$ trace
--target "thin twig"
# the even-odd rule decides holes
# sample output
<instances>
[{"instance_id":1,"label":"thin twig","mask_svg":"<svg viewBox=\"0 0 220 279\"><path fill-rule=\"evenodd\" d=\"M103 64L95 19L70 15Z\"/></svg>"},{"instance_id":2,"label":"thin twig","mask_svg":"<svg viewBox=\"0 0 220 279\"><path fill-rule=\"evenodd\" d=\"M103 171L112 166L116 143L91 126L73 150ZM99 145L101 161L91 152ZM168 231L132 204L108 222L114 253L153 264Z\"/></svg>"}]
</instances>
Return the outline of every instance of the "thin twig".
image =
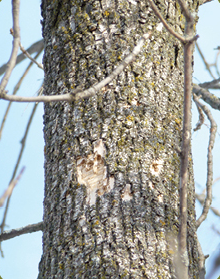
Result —
<instances>
[{"instance_id":1,"label":"thin twig","mask_svg":"<svg viewBox=\"0 0 220 279\"><path fill-rule=\"evenodd\" d=\"M211 71L209 63L207 62L199 46L197 42L196 41L196 46L201 57L206 67L206 68L213 79L215 79L215 78Z\"/></svg>"},{"instance_id":2,"label":"thin twig","mask_svg":"<svg viewBox=\"0 0 220 279\"><path fill-rule=\"evenodd\" d=\"M3 92L8 82L13 69L14 69L16 62L17 55L20 41L20 37L19 18L19 9L20 1L18 0L13 0L12 3L13 24L14 35L13 39L13 43L12 52L9 61L7 65L7 69L6 69L4 77L2 79L0 86L0 92Z\"/></svg>"},{"instance_id":3,"label":"thin twig","mask_svg":"<svg viewBox=\"0 0 220 279\"><path fill-rule=\"evenodd\" d=\"M28 52L22 45L21 42L19 43L20 49L27 58L28 58L41 69L44 70L43 67L44 66L40 63L39 63L33 58L31 56ZM10 30L11 35L14 37L14 33L12 27Z\"/></svg>"},{"instance_id":4,"label":"thin twig","mask_svg":"<svg viewBox=\"0 0 220 279\"><path fill-rule=\"evenodd\" d=\"M15 166L14 171L12 176L11 181L13 180L15 176L21 160L23 153L27 137L30 126L35 112L37 107L37 104L35 104L29 119L24 135L22 140L21 141L21 149L18 157L17 162ZM9 195L7 201L4 213L2 222L0 227L1 229L1 234L4 231L5 223L8 210L10 201L11 195Z\"/></svg>"},{"instance_id":5,"label":"thin twig","mask_svg":"<svg viewBox=\"0 0 220 279\"><path fill-rule=\"evenodd\" d=\"M199 130L200 128L201 130L201 127L204 123L204 119L205 119L202 109L200 108L196 102L195 102L199 115L199 119L197 123L195 128L193 130L194 132Z\"/></svg>"},{"instance_id":6,"label":"thin twig","mask_svg":"<svg viewBox=\"0 0 220 279\"><path fill-rule=\"evenodd\" d=\"M16 237L24 234L31 233L39 231L43 231L43 222L39 222L39 223L28 225L24 227L16 229L12 229L12 230L5 231L1 234L0 235L0 242Z\"/></svg>"},{"instance_id":7,"label":"thin twig","mask_svg":"<svg viewBox=\"0 0 220 279\"><path fill-rule=\"evenodd\" d=\"M211 125L210 130L210 135L208 149L208 153L207 158L208 156L207 165L207 173L206 192L206 198L204 204L203 211L201 215L196 222L197 229L206 218L212 201L212 194L213 174L213 161L212 150L214 146L215 138L217 130L217 125L213 118L211 113L207 107L200 102L198 97L194 94L194 99L202 109L207 116L209 120Z\"/></svg>"},{"instance_id":8,"label":"thin twig","mask_svg":"<svg viewBox=\"0 0 220 279\"><path fill-rule=\"evenodd\" d=\"M195 19L194 18L189 9L189 8L184 0L178 0L179 4L180 5L183 12L183 14L186 20L186 24L191 24L189 23L193 24ZM193 28L191 27L187 27L191 29ZM188 35L193 35L191 34L185 34Z\"/></svg>"},{"instance_id":9,"label":"thin twig","mask_svg":"<svg viewBox=\"0 0 220 279\"><path fill-rule=\"evenodd\" d=\"M214 1L212 0L203 0L201 4L199 5L202 5L209 2Z\"/></svg>"},{"instance_id":10,"label":"thin twig","mask_svg":"<svg viewBox=\"0 0 220 279\"><path fill-rule=\"evenodd\" d=\"M217 110L220 110L220 98L219 98L205 89L200 87L199 85L195 84L193 84L193 93L200 97L213 108Z\"/></svg>"},{"instance_id":11,"label":"thin twig","mask_svg":"<svg viewBox=\"0 0 220 279\"><path fill-rule=\"evenodd\" d=\"M213 181L213 185L218 181L220 180L220 177L218 177Z\"/></svg>"},{"instance_id":12,"label":"thin twig","mask_svg":"<svg viewBox=\"0 0 220 279\"><path fill-rule=\"evenodd\" d=\"M198 35L194 36L189 36L185 37L180 35L173 30L167 23L164 19L157 7L154 3L153 0L148 0L149 4L150 2L151 7L155 14L160 20L169 33L171 34L180 41L184 44L194 41L198 39Z\"/></svg>"},{"instance_id":13,"label":"thin twig","mask_svg":"<svg viewBox=\"0 0 220 279\"><path fill-rule=\"evenodd\" d=\"M65 101L69 102L74 101L75 97L70 94L69 93L61 95L49 96L42 96L30 97L26 97L18 96L8 95L4 93L0 94L0 99L2 99L14 102L45 102L43 103L52 102ZM90 93L90 90L89 89L79 93L83 93L89 91ZM95 91L93 88L92 92L91 97L92 95L92 94L95 95L95 93L93 94L94 90Z\"/></svg>"},{"instance_id":14,"label":"thin twig","mask_svg":"<svg viewBox=\"0 0 220 279\"><path fill-rule=\"evenodd\" d=\"M218 63L217 63L219 55L220 55L220 49L219 49L216 55L215 65L216 71L218 76L220 76L220 74L218 68Z\"/></svg>"},{"instance_id":15,"label":"thin twig","mask_svg":"<svg viewBox=\"0 0 220 279\"><path fill-rule=\"evenodd\" d=\"M44 49L44 44L43 39L40 40L30 46L27 50L28 53L31 54L35 53L35 52L39 53L40 52ZM22 53L18 55L16 61L16 65L23 61L27 57ZM1 75L5 72L7 65L8 64L5 64L0 67L0 75Z\"/></svg>"},{"instance_id":16,"label":"thin twig","mask_svg":"<svg viewBox=\"0 0 220 279\"><path fill-rule=\"evenodd\" d=\"M12 96L13 95L15 95L19 89L25 77L29 71L32 65L33 65L33 61L32 63L31 61L23 74L14 88ZM6 111L4 115L0 129L0 140L2 136L2 133L6 119L9 112L10 108L12 104L12 102L9 102L8 106L7 107ZM40 54L43 49L39 51L34 58L37 59L37 58Z\"/></svg>"},{"instance_id":17,"label":"thin twig","mask_svg":"<svg viewBox=\"0 0 220 279\"><path fill-rule=\"evenodd\" d=\"M150 38L151 34L150 31L148 34L144 34L142 38L140 39L138 43L134 48L131 54L129 54L119 66L107 77L97 84L84 91L80 91L77 89L75 89L70 93L62 95L49 96L27 97L22 97L18 96L8 95L4 92L0 93L0 99L2 99L17 102L54 102L63 101L72 102L72 101L93 96L105 86L109 83L124 70L124 68L128 66L135 58L140 52L142 48L146 41Z\"/></svg>"},{"instance_id":18,"label":"thin twig","mask_svg":"<svg viewBox=\"0 0 220 279\"><path fill-rule=\"evenodd\" d=\"M12 194L14 188L18 182L22 175L25 169L25 167L23 167L16 179L12 180L7 189L4 193L0 198L0 207L2 207L6 198Z\"/></svg>"},{"instance_id":19,"label":"thin twig","mask_svg":"<svg viewBox=\"0 0 220 279\"><path fill-rule=\"evenodd\" d=\"M198 195L200 194L195 194L195 195L197 199L200 203L201 205L205 205L204 204L205 199L203 194ZM218 210L214 207L210 206L210 210L217 216L220 217L220 211Z\"/></svg>"},{"instance_id":20,"label":"thin twig","mask_svg":"<svg viewBox=\"0 0 220 279\"><path fill-rule=\"evenodd\" d=\"M30 54L29 54L27 50L25 50L23 46L22 46L20 42L20 48L21 50L24 54L25 55L34 63L41 69L44 70L43 67L43 65L42 64L37 62L35 58L32 58Z\"/></svg>"}]
</instances>

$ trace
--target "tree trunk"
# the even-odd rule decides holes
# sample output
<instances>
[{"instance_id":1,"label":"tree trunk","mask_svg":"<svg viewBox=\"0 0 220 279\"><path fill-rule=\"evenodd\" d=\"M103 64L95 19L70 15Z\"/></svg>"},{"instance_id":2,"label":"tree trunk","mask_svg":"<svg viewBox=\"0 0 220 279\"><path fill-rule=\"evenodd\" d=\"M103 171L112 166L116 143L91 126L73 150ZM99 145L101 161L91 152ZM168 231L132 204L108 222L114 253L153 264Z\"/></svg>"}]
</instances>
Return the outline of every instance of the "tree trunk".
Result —
<instances>
[{"instance_id":1,"label":"tree trunk","mask_svg":"<svg viewBox=\"0 0 220 279\"><path fill-rule=\"evenodd\" d=\"M57 103L45 104L44 124L45 148L45 188L44 211L43 253L39 269L39 278L177 278L175 272L177 268L174 259L176 254L177 238L179 226L179 185L180 155L177 150L181 145L181 132L183 116L183 46L165 30L145 1L127 0L58 0L52 1L42 0L43 34L45 42L44 66L45 70L44 94L51 95L70 93L78 86L87 89L110 74L132 50L143 34L152 31L152 37L136 60L131 64L114 80L93 97L69 103ZM193 171L191 162L189 169L188 204L188 234L189 278L198 278L198 256L195 220ZM185 20L176 1L170 2L161 0L157 5L167 22L179 33L183 33ZM197 10L197 2L189 3L192 12Z\"/></svg>"}]
</instances>

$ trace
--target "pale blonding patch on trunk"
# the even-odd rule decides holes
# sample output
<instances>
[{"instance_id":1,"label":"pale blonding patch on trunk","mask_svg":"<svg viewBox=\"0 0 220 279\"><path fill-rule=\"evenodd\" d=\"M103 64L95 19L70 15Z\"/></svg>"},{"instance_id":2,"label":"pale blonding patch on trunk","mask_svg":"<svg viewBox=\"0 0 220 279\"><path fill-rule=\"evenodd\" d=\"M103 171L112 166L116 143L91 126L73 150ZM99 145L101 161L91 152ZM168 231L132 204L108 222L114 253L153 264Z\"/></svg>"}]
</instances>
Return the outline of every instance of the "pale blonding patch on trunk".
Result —
<instances>
[{"instance_id":1,"label":"pale blonding patch on trunk","mask_svg":"<svg viewBox=\"0 0 220 279\"><path fill-rule=\"evenodd\" d=\"M78 183L83 184L87 187L87 201L90 205L95 204L97 195L101 196L102 195L109 192L113 189L114 185L114 177L112 176L108 177L107 168L105 164L104 158L106 153L106 149L102 139L100 139L94 142L94 153L89 155L85 158L86 157L77 157L77 175Z\"/></svg>"},{"instance_id":2,"label":"pale blonding patch on trunk","mask_svg":"<svg viewBox=\"0 0 220 279\"><path fill-rule=\"evenodd\" d=\"M133 196L131 192L131 185L130 184L126 184L126 185L123 192L121 196L122 200L127 201L131 200Z\"/></svg>"},{"instance_id":3,"label":"pale blonding patch on trunk","mask_svg":"<svg viewBox=\"0 0 220 279\"><path fill-rule=\"evenodd\" d=\"M164 161L161 159L156 159L158 160L154 160L151 165L150 168L150 172L152 175L159 176L159 175L161 172L163 168Z\"/></svg>"}]
</instances>

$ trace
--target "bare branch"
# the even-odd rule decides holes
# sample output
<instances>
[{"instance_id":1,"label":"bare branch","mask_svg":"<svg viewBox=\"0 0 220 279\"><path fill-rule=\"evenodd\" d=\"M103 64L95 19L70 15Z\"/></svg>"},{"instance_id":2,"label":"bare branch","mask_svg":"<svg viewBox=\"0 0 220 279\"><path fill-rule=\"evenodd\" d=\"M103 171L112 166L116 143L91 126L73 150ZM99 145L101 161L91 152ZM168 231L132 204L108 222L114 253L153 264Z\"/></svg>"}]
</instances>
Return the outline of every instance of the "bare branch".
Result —
<instances>
[{"instance_id":1,"label":"bare branch","mask_svg":"<svg viewBox=\"0 0 220 279\"><path fill-rule=\"evenodd\" d=\"M28 122L24 135L23 139L21 140L21 144L22 144L21 148L14 171L12 176L11 181L13 180L15 176L21 160L21 158L23 154L24 149L27 137L30 126L35 112L38 104L35 104ZM0 226L1 230L2 233L4 230L5 223L8 210L10 201L11 195L9 195L7 201L6 205L2 222Z\"/></svg>"},{"instance_id":2,"label":"bare branch","mask_svg":"<svg viewBox=\"0 0 220 279\"><path fill-rule=\"evenodd\" d=\"M200 108L196 102L195 102L199 115L199 119L197 123L195 128L193 130L194 132L199 130L200 128L201 130L201 126L204 124L204 120L205 118L202 110L201 107Z\"/></svg>"},{"instance_id":3,"label":"bare branch","mask_svg":"<svg viewBox=\"0 0 220 279\"><path fill-rule=\"evenodd\" d=\"M180 6L183 12L185 19L186 17L187 24L194 22L194 18L189 9L189 8L184 0L178 0ZM188 33L187 35L189 35Z\"/></svg>"},{"instance_id":4,"label":"bare branch","mask_svg":"<svg viewBox=\"0 0 220 279\"><path fill-rule=\"evenodd\" d=\"M39 222L39 223L28 225L24 227L16 229L12 229L12 230L5 231L1 234L0 235L0 242L16 237L24 234L31 233L39 231L43 231L43 222Z\"/></svg>"},{"instance_id":5,"label":"bare branch","mask_svg":"<svg viewBox=\"0 0 220 279\"><path fill-rule=\"evenodd\" d=\"M149 4L150 2L151 7L155 14L160 20L163 24L164 26L170 34L171 34L180 41L184 44L197 40L198 36L191 36L185 37L180 35L173 30L167 23L162 16L156 5L154 4L153 0L148 0Z\"/></svg>"},{"instance_id":6,"label":"bare branch","mask_svg":"<svg viewBox=\"0 0 220 279\"><path fill-rule=\"evenodd\" d=\"M65 101L70 102L74 100L74 97L70 94L59 95L51 96L44 96L28 97L16 96L12 95L8 95L4 93L0 93L0 99L9 100L7 101L16 102L45 102L43 103L52 102ZM86 91L88 91L87 89Z\"/></svg>"},{"instance_id":7,"label":"bare branch","mask_svg":"<svg viewBox=\"0 0 220 279\"><path fill-rule=\"evenodd\" d=\"M199 86L206 89L220 89L220 78L216 79L215 79L210 82L200 83Z\"/></svg>"},{"instance_id":8,"label":"bare branch","mask_svg":"<svg viewBox=\"0 0 220 279\"><path fill-rule=\"evenodd\" d=\"M18 182L22 175L25 169L25 168L24 166L15 180L12 180L4 194L3 194L1 198L0 196L0 207L2 207L6 198L12 194L14 188Z\"/></svg>"},{"instance_id":9,"label":"bare branch","mask_svg":"<svg viewBox=\"0 0 220 279\"><path fill-rule=\"evenodd\" d=\"M44 48L44 44L43 39L35 43L30 46L26 51L30 54L32 54L36 52L38 53L42 51ZM23 61L23 60L27 58L26 57L22 52L21 54L17 56L16 65ZM7 65L8 64L5 64L0 67L0 75L1 75L5 72Z\"/></svg>"},{"instance_id":10,"label":"bare branch","mask_svg":"<svg viewBox=\"0 0 220 279\"><path fill-rule=\"evenodd\" d=\"M196 46L201 57L206 67L206 68L211 76L212 76L213 79L215 79L215 78L211 71L210 67L203 54L197 42L196 41Z\"/></svg>"},{"instance_id":11,"label":"bare branch","mask_svg":"<svg viewBox=\"0 0 220 279\"><path fill-rule=\"evenodd\" d=\"M23 81L25 77L29 71L31 67L33 64L33 62L30 62L28 66L23 74L14 88L12 96L13 95L15 95L19 89L21 84ZM7 107L6 111L4 115L0 129L0 140L2 136L2 133L6 119L10 109L12 102L9 102L8 106ZM37 58L40 54L43 49L39 51L34 58L37 59Z\"/></svg>"},{"instance_id":12,"label":"bare branch","mask_svg":"<svg viewBox=\"0 0 220 279\"><path fill-rule=\"evenodd\" d=\"M214 64L216 69L217 75L220 76L220 74L218 68L218 63L217 65L218 58L220 54L220 50L219 48L216 56L216 59Z\"/></svg>"},{"instance_id":13,"label":"bare branch","mask_svg":"<svg viewBox=\"0 0 220 279\"><path fill-rule=\"evenodd\" d=\"M201 4L202 5L209 2L214 1L212 0L203 0Z\"/></svg>"},{"instance_id":14,"label":"bare branch","mask_svg":"<svg viewBox=\"0 0 220 279\"><path fill-rule=\"evenodd\" d=\"M220 180L220 177L218 177L213 181L213 185L218 181Z\"/></svg>"},{"instance_id":15,"label":"bare branch","mask_svg":"<svg viewBox=\"0 0 220 279\"><path fill-rule=\"evenodd\" d=\"M206 192L206 198L204 204L203 211L201 215L198 219L196 223L197 229L201 224L206 218L212 201L212 194L213 174L213 163L212 150L214 146L215 138L217 130L217 125L214 120L211 113L205 105L201 104L198 97L194 94L194 99L197 103L202 109L207 116L211 124L210 131L210 135L208 148L207 173Z\"/></svg>"},{"instance_id":16,"label":"bare branch","mask_svg":"<svg viewBox=\"0 0 220 279\"><path fill-rule=\"evenodd\" d=\"M44 66L40 63L39 63L33 58L31 56L28 52L28 51L24 49L24 48L21 44L20 42L20 48L22 52L23 52L26 57L27 57L41 69L44 70L43 67Z\"/></svg>"},{"instance_id":17,"label":"bare branch","mask_svg":"<svg viewBox=\"0 0 220 279\"><path fill-rule=\"evenodd\" d=\"M9 61L7 65L6 71L4 76L2 79L0 86L0 92L4 91L5 88L7 84L13 69L14 69L16 61L17 55L18 50L20 41L20 37L19 18L19 9L20 1L18 0L13 0L12 3L13 22L13 33L14 31L13 43L12 52Z\"/></svg>"},{"instance_id":18,"label":"bare branch","mask_svg":"<svg viewBox=\"0 0 220 279\"><path fill-rule=\"evenodd\" d=\"M193 93L197 95L197 96L201 96L201 98L213 108L219 110L220 110L220 98L216 97L215 95L211 93L207 90L203 88L202 88L198 85L197 84L193 84Z\"/></svg>"},{"instance_id":19,"label":"bare branch","mask_svg":"<svg viewBox=\"0 0 220 279\"><path fill-rule=\"evenodd\" d=\"M21 43L21 42L19 43L20 49L27 58L28 58L41 69L44 70L43 67L44 66L40 63L39 63L33 58L31 56L28 52L29 51L25 50ZM10 32L13 37L14 37L14 33L12 28L10 31Z\"/></svg>"},{"instance_id":20,"label":"bare branch","mask_svg":"<svg viewBox=\"0 0 220 279\"><path fill-rule=\"evenodd\" d=\"M70 93L62 95L50 96L28 97L22 97L18 96L8 95L4 92L0 93L0 99L2 99L17 102L52 102L63 101L72 102L72 101L93 96L105 86L109 83L124 70L124 68L128 66L135 58L140 52L142 48L145 43L145 41L149 39L151 35L150 31L148 34L144 34L142 38L140 39L138 43L134 48L131 54L129 54L117 68L113 71L111 75L107 77L96 85L94 85L88 89L83 91L79 91L78 89L75 89Z\"/></svg>"}]
</instances>

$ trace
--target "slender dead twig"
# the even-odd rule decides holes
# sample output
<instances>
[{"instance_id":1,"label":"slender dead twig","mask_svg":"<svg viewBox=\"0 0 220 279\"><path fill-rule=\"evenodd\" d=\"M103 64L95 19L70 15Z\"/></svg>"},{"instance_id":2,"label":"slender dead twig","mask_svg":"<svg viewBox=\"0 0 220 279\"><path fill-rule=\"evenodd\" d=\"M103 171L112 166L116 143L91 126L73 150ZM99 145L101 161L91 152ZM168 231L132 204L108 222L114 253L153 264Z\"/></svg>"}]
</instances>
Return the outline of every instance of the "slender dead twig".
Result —
<instances>
[{"instance_id":1,"label":"slender dead twig","mask_svg":"<svg viewBox=\"0 0 220 279\"><path fill-rule=\"evenodd\" d=\"M197 39L198 37L198 35L194 36L192 36L188 34L186 34L190 36L182 36L174 31L167 23L164 19L157 7L154 3L153 0L148 0L149 4L150 2L151 7L155 14L160 20L163 24L167 31L184 44L191 42Z\"/></svg>"},{"instance_id":2,"label":"slender dead twig","mask_svg":"<svg viewBox=\"0 0 220 279\"><path fill-rule=\"evenodd\" d=\"M18 182L22 175L25 169L25 167L23 167L16 179L12 180L7 189L4 193L0 198L0 207L2 207L6 198L12 194L14 188Z\"/></svg>"},{"instance_id":3,"label":"slender dead twig","mask_svg":"<svg viewBox=\"0 0 220 279\"><path fill-rule=\"evenodd\" d=\"M208 63L205 58L201 51L200 46L199 48L198 42L196 45L200 55L206 67L206 68L211 76L212 76L213 79L215 79L215 78L211 71L211 67L214 67L218 76L220 76L220 74L218 68L218 58L220 54L220 48L218 47L216 48L218 51L216 55L215 62L213 63ZM213 89L219 89L219 87L215 88Z\"/></svg>"},{"instance_id":4,"label":"slender dead twig","mask_svg":"<svg viewBox=\"0 0 220 279\"><path fill-rule=\"evenodd\" d=\"M13 69L14 69L16 62L17 54L19 46L20 41L20 37L19 18L19 11L20 1L18 0L13 0L12 3L13 24L14 35L13 39L13 43L12 52L8 64L7 62L7 67L5 73L5 74L2 79L0 86L0 92L3 92L7 84Z\"/></svg>"},{"instance_id":5,"label":"slender dead twig","mask_svg":"<svg viewBox=\"0 0 220 279\"><path fill-rule=\"evenodd\" d=\"M4 231L1 235L0 233L0 242L16 237L24 234L31 233L39 231L43 231L43 222L39 222L39 223L28 225L24 227L17 229L13 229L8 231Z\"/></svg>"},{"instance_id":6,"label":"slender dead twig","mask_svg":"<svg viewBox=\"0 0 220 279\"><path fill-rule=\"evenodd\" d=\"M205 194L206 190L205 188L201 194L197 194L197 192L195 195L197 199L201 205L204 205L205 198ZM220 217L220 213L219 210L218 210L214 207L210 206L210 210L217 216ZM214 179L212 186L214 186L214 184L220 180L220 177L216 177L218 178Z\"/></svg>"},{"instance_id":7,"label":"slender dead twig","mask_svg":"<svg viewBox=\"0 0 220 279\"><path fill-rule=\"evenodd\" d=\"M216 59L214 64L216 69L217 75L220 76L220 74L218 68L218 63L217 63L219 55L220 55L220 50L219 48L216 56Z\"/></svg>"},{"instance_id":8,"label":"slender dead twig","mask_svg":"<svg viewBox=\"0 0 220 279\"><path fill-rule=\"evenodd\" d=\"M86 90L82 91L78 89L75 89L70 93L62 95L50 96L27 97L23 97L10 95L7 95L5 91L1 93L0 91L0 99L2 99L17 102L54 102L63 101L72 102L72 101L93 96L105 86L109 83L123 71L125 67L127 67L135 58L140 52L142 48L146 41L150 38L151 34L150 32L148 33L143 35L136 46L135 46L133 50L113 72L107 77L97 84L93 86Z\"/></svg>"},{"instance_id":9,"label":"slender dead twig","mask_svg":"<svg viewBox=\"0 0 220 279\"><path fill-rule=\"evenodd\" d=\"M15 176L21 160L21 158L23 154L24 149L27 137L32 120L36 110L38 104L35 104L29 119L24 135L22 140L21 141L21 147L20 152L18 157L17 162L15 166L14 170L11 180L12 182ZM1 230L1 234L4 231L5 223L8 210L10 201L11 195L9 195L7 201L4 213L2 222L0 226Z\"/></svg>"},{"instance_id":10,"label":"slender dead twig","mask_svg":"<svg viewBox=\"0 0 220 279\"><path fill-rule=\"evenodd\" d=\"M195 194L195 195L197 199L200 203L202 205L204 205L205 199L203 194L199 195L200 194ZM220 211L218 210L214 207L210 206L210 210L217 216L220 217Z\"/></svg>"},{"instance_id":11,"label":"slender dead twig","mask_svg":"<svg viewBox=\"0 0 220 279\"><path fill-rule=\"evenodd\" d=\"M42 51L44 48L44 44L43 39L40 40L30 46L26 51L30 54L32 54L36 52L38 53ZM27 58L26 57L22 52L21 54L17 56L16 63L16 65L23 61L23 60ZM5 64L0 67L0 75L1 75L6 71L7 65L8 64Z\"/></svg>"},{"instance_id":12,"label":"slender dead twig","mask_svg":"<svg viewBox=\"0 0 220 279\"><path fill-rule=\"evenodd\" d=\"M201 4L202 5L209 2L214 1L212 0L203 0Z\"/></svg>"},{"instance_id":13,"label":"slender dead twig","mask_svg":"<svg viewBox=\"0 0 220 279\"><path fill-rule=\"evenodd\" d=\"M213 181L213 185L218 181L220 180L220 177L218 177Z\"/></svg>"},{"instance_id":14,"label":"slender dead twig","mask_svg":"<svg viewBox=\"0 0 220 279\"><path fill-rule=\"evenodd\" d=\"M28 51L24 49L24 48L21 44L20 42L20 48L21 50L27 58L28 58L34 63L41 69L44 70L43 67L44 66L40 63L38 63L36 59L31 57L31 56L28 52Z\"/></svg>"},{"instance_id":15,"label":"slender dead twig","mask_svg":"<svg viewBox=\"0 0 220 279\"><path fill-rule=\"evenodd\" d=\"M218 76L220 76L220 74L218 68L218 63L217 65L219 54L220 56L220 48L218 47L216 48L218 51L216 55L215 62L209 65L213 67L214 67Z\"/></svg>"},{"instance_id":16,"label":"slender dead twig","mask_svg":"<svg viewBox=\"0 0 220 279\"><path fill-rule=\"evenodd\" d=\"M171 34L175 37L182 42L184 41L185 43L185 38L174 31L167 23L164 19L157 7L152 0L148 0L148 2L149 2L152 9L154 13L160 20L163 24L164 26L170 34Z\"/></svg>"},{"instance_id":17,"label":"slender dead twig","mask_svg":"<svg viewBox=\"0 0 220 279\"><path fill-rule=\"evenodd\" d=\"M22 45L20 41L19 45L20 49L27 58L28 58L41 69L44 70L43 67L44 66L40 63L39 63L33 58L31 56L28 52ZM14 32L12 28L10 30L11 35L14 37Z\"/></svg>"},{"instance_id":18,"label":"slender dead twig","mask_svg":"<svg viewBox=\"0 0 220 279\"><path fill-rule=\"evenodd\" d=\"M203 211L201 215L196 222L197 229L201 224L207 217L212 200L212 194L213 174L213 163L212 150L214 146L215 138L217 130L217 125L213 118L211 113L207 107L200 102L198 97L194 94L194 101L201 107L203 111L207 116L209 120L211 125L210 130L210 135L208 149L208 153L207 158L208 156L207 165L207 173L206 192L206 196L204 204Z\"/></svg>"},{"instance_id":19,"label":"slender dead twig","mask_svg":"<svg viewBox=\"0 0 220 279\"><path fill-rule=\"evenodd\" d=\"M196 102L195 103L198 111L199 117L199 119L197 123L195 128L193 130L194 132L199 130L204 123L205 118L202 110L201 107L200 108Z\"/></svg>"},{"instance_id":20,"label":"slender dead twig","mask_svg":"<svg viewBox=\"0 0 220 279\"><path fill-rule=\"evenodd\" d=\"M14 88L12 96L13 95L15 95L19 89L25 77L29 71L31 67L33 64L33 62L30 62L28 66L23 74ZM9 112L10 108L12 104L12 102L9 102L8 106L7 107L6 111L3 117L2 123L0 129L0 140L2 136L2 133L6 119ZM35 60L39 56L43 49L39 51L34 58Z\"/></svg>"},{"instance_id":21,"label":"slender dead twig","mask_svg":"<svg viewBox=\"0 0 220 279\"><path fill-rule=\"evenodd\" d=\"M214 75L213 75L211 70L210 67L209 63L207 62L198 44L198 42L196 42L196 46L199 53L204 63L207 70L213 79L215 79Z\"/></svg>"}]
</instances>

